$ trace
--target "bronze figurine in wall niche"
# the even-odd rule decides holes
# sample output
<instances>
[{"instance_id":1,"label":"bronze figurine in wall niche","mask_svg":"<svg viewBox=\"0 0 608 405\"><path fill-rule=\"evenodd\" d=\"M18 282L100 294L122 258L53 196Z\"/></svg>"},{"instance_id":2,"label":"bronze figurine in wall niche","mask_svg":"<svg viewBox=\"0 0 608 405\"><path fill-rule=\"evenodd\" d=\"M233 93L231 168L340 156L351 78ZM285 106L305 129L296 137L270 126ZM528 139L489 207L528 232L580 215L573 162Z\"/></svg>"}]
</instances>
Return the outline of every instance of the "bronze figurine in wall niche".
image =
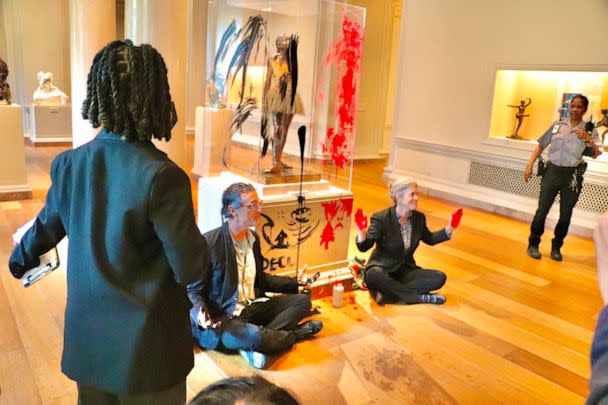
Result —
<instances>
[{"instance_id":1,"label":"bronze figurine in wall niche","mask_svg":"<svg viewBox=\"0 0 608 405\"><path fill-rule=\"evenodd\" d=\"M515 115L516 121L514 125L514 129L513 134L508 137L514 139L521 139L518 132L523 122L524 118L530 115L525 113L526 108L531 104L531 98L527 98L521 100L519 105L508 105L508 107L518 109Z\"/></svg>"},{"instance_id":2,"label":"bronze figurine in wall niche","mask_svg":"<svg viewBox=\"0 0 608 405\"><path fill-rule=\"evenodd\" d=\"M8 104L8 105L12 104L12 100L10 88L9 84L6 81L9 72L7 64L0 58L0 104Z\"/></svg>"},{"instance_id":3,"label":"bronze figurine in wall niche","mask_svg":"<svg viewBox=\"0 0 608 405\"><path fill-rule=\"evenodd\" d=\"M601 120L597 122L595 126L596 128L601 127L605 128L600 132L600 134L602 145L602 149L603 147L606 134L608 131L608 109L602 109L601 112L603 116L602 116Z\"/></svg>"}]
</instances>

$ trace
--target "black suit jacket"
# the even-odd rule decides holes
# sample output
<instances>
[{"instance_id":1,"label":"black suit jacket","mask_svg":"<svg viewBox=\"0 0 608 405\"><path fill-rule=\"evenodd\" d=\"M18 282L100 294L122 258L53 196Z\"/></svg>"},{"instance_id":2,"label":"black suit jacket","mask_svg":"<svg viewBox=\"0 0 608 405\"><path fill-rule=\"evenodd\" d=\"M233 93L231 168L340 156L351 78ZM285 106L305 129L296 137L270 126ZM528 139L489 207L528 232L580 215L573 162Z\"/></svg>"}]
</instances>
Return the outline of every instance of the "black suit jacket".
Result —
<instances>
[{"instance_id":1,"label":"black suit jacket","mask_svg":"<svg viewBox=\"0 0 608 405\"><path fill-rule=\"evenodd\" d=\"M405 252L401 231L396 212L396 206L392 206L374 214L371 218L370 225L367 231L366 239L361 242L357 241L357 246L360 251L364 252L376 245L367 263L366 268L377 266L388 272L393 272L403 268L406 270L418 268L413 256L421 240L431 246L449 239L445 229L432 233L427 227L425 215L418 211L412 211L411 216L412 226L411 243L409 249Z\"/></svg>"},{"instance_id":2,"label":"black suit jacket","mask_svg":"<svg viewBox=\"0 0 608 405\"><path fill-rule=\"evenodd\" d=\"M45 205L11 256L9 266L16 278L39 263L38 256L52 248L67 234L69 241L64 346L62 369L67 376L82 384L117 394L153 392L165 389L184 380L193 366L193 357L188 314L189 306L185 284L205 278L208 259L207 244L195 225L189 180L186 174L150 142L125 142L117 135L102 130L94 140L76 149L62 153L53 162L51 168L52 182Z\"/></svg>"},{"instance_id":3,"label":"black suit jacket","mask_svg":"<svg viewBox=\"0 0 608 405\"><path fill-rule=\"evenodd\" d=\"M192 327L196 329L196 320L200 309L207 312L215 321L232 315L238 300L238 272L236 260L236 254L227 221L221 226L208 232L204 236L207 241L210 252L210 265L209 280L203 279L188 285L188 294L193 304L191 311ZM266 292L287 293L298 293L298 285L295 277L289 277L277 276L266 273L263 269L263 258L260 247L259 236L254 232L255 241L252 247L256 266L256 276L254 284L255 298L264 297ZM202 331L194 331L205 348L215 349L219 343L221 328Z\"/></svg>"}]
</instances>

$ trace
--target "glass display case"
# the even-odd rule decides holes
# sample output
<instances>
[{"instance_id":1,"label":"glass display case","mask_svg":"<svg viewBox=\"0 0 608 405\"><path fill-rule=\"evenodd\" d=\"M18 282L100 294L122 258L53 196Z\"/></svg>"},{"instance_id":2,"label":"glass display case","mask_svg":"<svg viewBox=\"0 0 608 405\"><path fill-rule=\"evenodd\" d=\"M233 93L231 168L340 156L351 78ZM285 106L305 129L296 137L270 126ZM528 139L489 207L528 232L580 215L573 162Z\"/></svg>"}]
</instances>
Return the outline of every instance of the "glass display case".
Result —
<instances>
[{"instance_id":1,"label":"glass display case","mask_svg":"<svg viewBox=\"0 0 608 405\"><path fill-rule=\"evenodd\" d=\"M261 238L266 270L278 273L291 273L306 264L311 268L327 269L345 264L347 252L353 201L351 190L352 160L357 118L357 105L363 44L365 9L329 0L214 0L209 2L208 22L206 105L197 107L193 173L199 176L199 227L203 232L220 225L220 193L230 184L237 181L253 183L264 202L263 220L256 229Z\"/></svg>"},{"instance_id":2,"label":"glass display case","mask_svg":"<svg viewBox=\"0 0 608 405\"><path fill-rule=\"evenodd\" d=\"M592 71L522 70L502 69L497 71L496 77L489 138L508 138L526 141L535 141L557 120L568 116L569 103L573 96L580 93L588 97L590 104L587 112L583 119L587 121L592 120L596 125L599 132L605 142L603 135L608 131L608 72Z\"/></svg>"}]
</instances>

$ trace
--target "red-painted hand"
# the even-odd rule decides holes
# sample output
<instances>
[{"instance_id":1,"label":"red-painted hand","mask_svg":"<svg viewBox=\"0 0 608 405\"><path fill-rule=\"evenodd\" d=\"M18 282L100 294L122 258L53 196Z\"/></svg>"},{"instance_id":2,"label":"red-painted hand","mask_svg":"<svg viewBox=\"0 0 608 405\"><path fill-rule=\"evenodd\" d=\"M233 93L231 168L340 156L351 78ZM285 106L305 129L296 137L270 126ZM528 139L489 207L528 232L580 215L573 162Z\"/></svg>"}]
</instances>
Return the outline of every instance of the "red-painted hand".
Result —
<instances>
[{"instance_id":1,"label":"red-painted hand","mask_svg":"<svg viewBox=\"0 0 608 405\"><path fill-rule=\"evenodd\" d=\"M359 230L363 230L367 228L368 224L368 219L363 212L362 209L358 209L355 214L355 223L357 227Z\"/></svg>"},{"instance_id":2,"label":"red-painted hand","mask_svg":"<svg viewBox=\"0 0 608 405\"><path fill-rule=\"evenodd\" d=\"M462 208L460 208L454 212L451 216L451 226L452 228L456 228L459 226L463 213L463 212Z\"/></svg>"}]
</instances>

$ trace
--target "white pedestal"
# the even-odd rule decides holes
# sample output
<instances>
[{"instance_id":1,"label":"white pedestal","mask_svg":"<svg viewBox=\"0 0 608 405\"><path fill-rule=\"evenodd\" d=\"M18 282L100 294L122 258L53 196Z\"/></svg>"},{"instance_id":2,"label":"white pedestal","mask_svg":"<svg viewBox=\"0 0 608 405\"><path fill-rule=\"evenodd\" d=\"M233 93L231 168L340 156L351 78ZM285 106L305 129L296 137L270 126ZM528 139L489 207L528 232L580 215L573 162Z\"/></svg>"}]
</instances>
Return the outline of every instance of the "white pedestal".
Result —
<instances>
[{"instance_id":1,"label":"white pedestal","mask_svg":"<svg viewBox=\"0 0 608 405\"><path fill-rule=\"evenodd\" d=\"M197 107L195 118L195 137L194 160L192 172L202 177L213 176L219 175L223 169L223 164L222 160L225 155L227 159L230 155L230 128L232 117L232 108Z\"/></svg>"},{"instance_id":2,"label":"white pedestal","mask_svg":"<svg viewBox=\"0 0 608 405\"><path fill-rule=\"evenodd\" d=\"M299 209L297 200L299 185L294 184L293 191L282 194L265 193L266 186L228 172L224 172L219 176L199 179L198 196L198 225L202 234L221 225L221 196L225 188L236 182L251 183L256 189L260 198L264 201L261 223L255 228L260 237L265 270L273 274L293 275L298 261L298 244L299 246L299 269L308 264L310 273L316 270L327 271L346 266L352 215L353 197L352 192L327 185L316 191L304 192L305 200L304 207ZM309 186L309 191L316 188Z\"/></svg>"},{"instance_id":3,"label":"white pedestal","mask_svg":"<svg viewBox=\"0 0 608 405\"><path fill-rule=\"evenodd\" d=\"M72 142L71 115L71 105L65 105L53 106L35 105L30 107L25 107L26 115L26 121L28 125L26 132L28 137L33 143Z\"/></svg>"},{"instance_id":4,"label":"white pedestal","mask_svg":"<svg viewBox=\"0 0 608 405\"><path fill-rule=\"evenodd\" d=\"M10 105L0 105L0 134L2 134L2 146L0 149L0 201L24 199L31 198L31 188L27 183L24 140L22 122L22 107L16 104Z\"/></svg>"}]
</instances>

